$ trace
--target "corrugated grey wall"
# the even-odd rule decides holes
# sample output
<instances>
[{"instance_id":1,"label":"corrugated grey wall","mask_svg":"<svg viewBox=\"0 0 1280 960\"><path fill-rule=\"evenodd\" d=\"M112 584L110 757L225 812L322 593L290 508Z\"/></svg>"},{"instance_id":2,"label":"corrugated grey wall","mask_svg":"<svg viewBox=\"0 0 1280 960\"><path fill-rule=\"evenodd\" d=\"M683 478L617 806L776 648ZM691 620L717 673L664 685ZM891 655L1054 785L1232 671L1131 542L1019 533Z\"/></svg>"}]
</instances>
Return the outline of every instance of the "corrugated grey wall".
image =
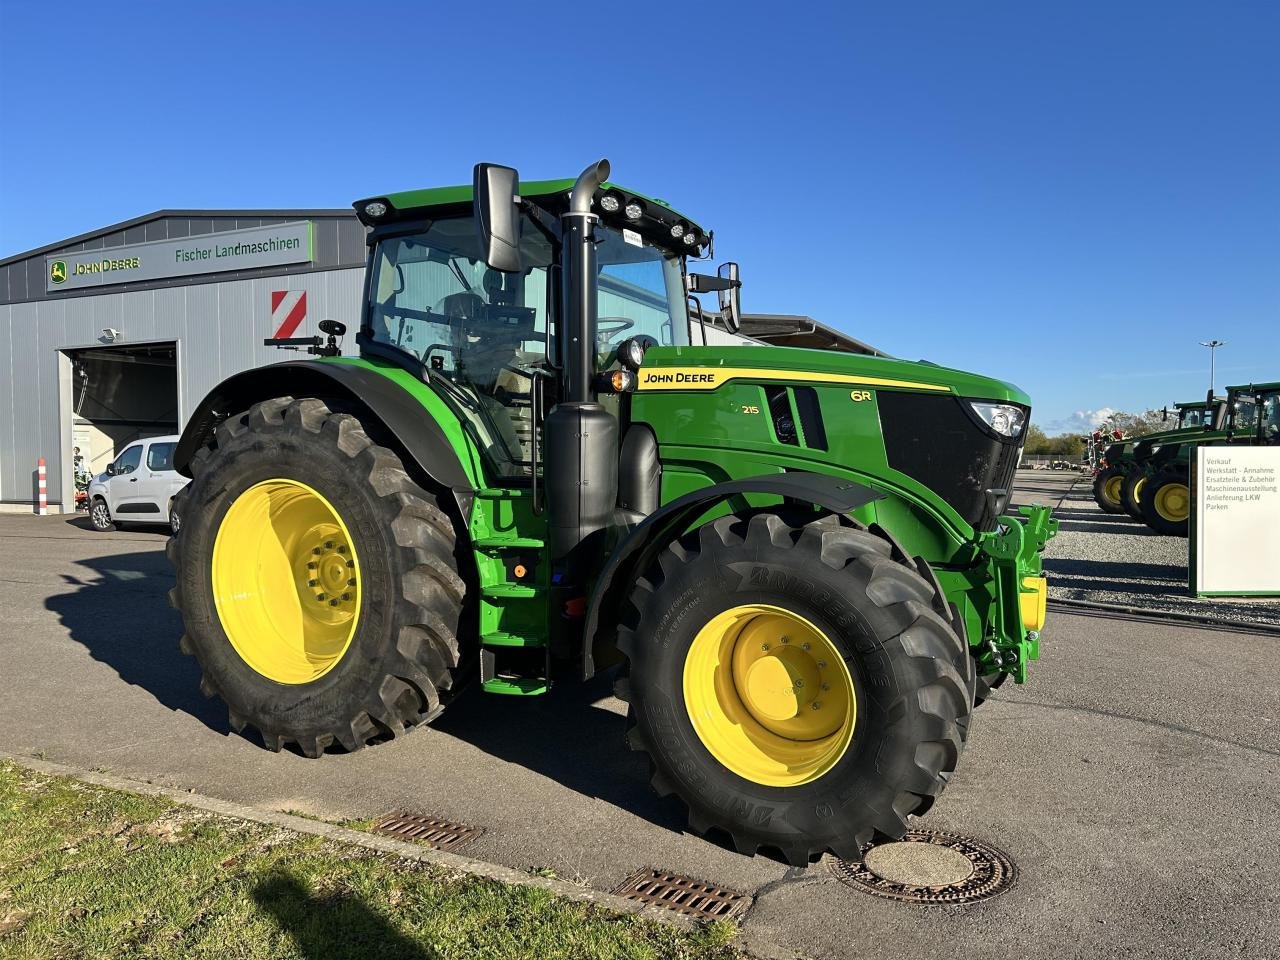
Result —
<instances>
[{"instance_id":1,"label":"corrugated grey wall","mask_svg":"<svg viewBox=\"0 0 1280 960\"><path fill-rule=\"evenodd\" d=\"M307 320L293 335L317 335L316 322L327 317L342 320L350 328L344 346L353 354L363 292L363 268L346 269L292 274L0 305L0 501L31 502L31 474L40 455L47 458L50 502L59 501L65 465L60 432L58 370L59 350L103 345L99 338L104 327L122 331L120 345L150 341L178 341L179 415L183 426L195 405L218 382L242 369L306 355L263 347L262 340L275 332L271 322L271 291L300 290L307 294Z\"/></svg>"}]
</instances>

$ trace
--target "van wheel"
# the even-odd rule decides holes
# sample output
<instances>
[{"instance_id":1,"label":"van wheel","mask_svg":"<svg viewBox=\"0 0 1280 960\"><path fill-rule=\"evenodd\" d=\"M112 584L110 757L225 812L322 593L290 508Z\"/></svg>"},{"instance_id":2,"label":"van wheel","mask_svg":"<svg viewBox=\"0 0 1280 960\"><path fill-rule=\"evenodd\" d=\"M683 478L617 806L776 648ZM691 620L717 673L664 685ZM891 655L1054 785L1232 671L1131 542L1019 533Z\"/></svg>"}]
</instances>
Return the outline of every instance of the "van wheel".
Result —
<instances>
[{"instance_id":1,"label":"van wheel","mask_svg":"<svg viewBox=\"0 0 1280 960\"><path fill-rule=\"evenodd\" d=\"M169 526L173 535L177 535L180 529L181 523L180 515L176 509L174 501L170 501L169 510Z\"/></svg>"},{"instance_id":2,"label":"van wheel","mask_svg":"<svg viewBox=\"0 0 1280 960\"><path fill-rule=\"evenodd\" d=\"M108 505L102 497L95 497L90 505L89 518L94 529L100 532L107 532L115 529Z\"/></svg>"}]
</instances>

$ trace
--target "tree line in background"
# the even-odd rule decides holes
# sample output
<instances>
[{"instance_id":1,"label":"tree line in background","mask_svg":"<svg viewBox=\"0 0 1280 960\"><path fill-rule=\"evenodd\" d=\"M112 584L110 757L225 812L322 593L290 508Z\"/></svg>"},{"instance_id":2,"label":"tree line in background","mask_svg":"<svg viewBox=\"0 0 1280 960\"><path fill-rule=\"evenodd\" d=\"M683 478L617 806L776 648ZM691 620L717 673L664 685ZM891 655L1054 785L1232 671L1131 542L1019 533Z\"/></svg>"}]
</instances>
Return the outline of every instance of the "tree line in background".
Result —
<instances>
[{"instance_id":1,"label":"tree line in background","mask_svg":"<svg viewBox=\"0 0 1280 960\"><path fill-rule=\"evenodd\" d=\"M1086 435L1065 433L1050 437L1034 423L1029 426L1024 452L1031 455L1046 455L1076 461L1083 457L1086 449ZM1121 430L1127 436L1139 436L1173 427L1177 421L1165 421L1162 410L1157 409L1138 414L1123 412L1114 413L1096 428L1109 433L1114 430Z\"/></svg>"}]
</instances>

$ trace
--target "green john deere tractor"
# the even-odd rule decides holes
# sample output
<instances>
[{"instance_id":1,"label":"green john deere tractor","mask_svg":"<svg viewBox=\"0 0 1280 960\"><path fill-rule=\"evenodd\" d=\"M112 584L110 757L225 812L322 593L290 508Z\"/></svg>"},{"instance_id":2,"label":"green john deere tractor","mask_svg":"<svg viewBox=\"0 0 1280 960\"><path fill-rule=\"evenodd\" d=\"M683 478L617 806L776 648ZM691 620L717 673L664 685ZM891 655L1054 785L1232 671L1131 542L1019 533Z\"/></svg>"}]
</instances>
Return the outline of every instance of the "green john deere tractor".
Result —
<instances>
[{"instance_id":1,"label":"green john deere tractor","mask_svg":"<svg viewBox=\"0 0 1280 960\"><path fill-rule=\"evenodd\" d=\"M1094 479L1093 494L1095 501L1102 510L1109 513L1125 513L1135 520L1143 520L1137 498L1146 478L1141 466L1152 447L1173 437L1196 431L1212 430L1226 401L1220 398L1213 398L1209 400L1174 404L1178 423L1170 429L1113 443L1105 449L1100 470ZM1164 412L1167 420L1169 412L1166 407Z\"/></svg>"},{"instance_id":2,"label":"green john deere tractor","mask_svg":"<svg viewBox=\"0 0 1280 960\"><path fill-rule=\"evenodd\" d=\"M1155 443L1142 452L1144 457L1138 467L1142 481L1137 497L1142 520L1157 533L1174 536L1188 536L1192 499L1190 478L1191 461L1200 445L1255 445L1280 443L1280 382L1229 386L1226 403L1213 429L1174 440Z\"/></svg>"},{"instance_id":3,"label":"green john deere tractor","mask_svg":"<svg viewBox=\"0 0 1280 960\"><path fill-rule=\"evenodd\" d=\"M1028 397L1010 384L922 362L755 344L740 336L739 280L733 263L713 275L690 272L691 261L711 255L711 234L663 202L611 183L603 160L575 179L520 184L514 169L481 163L470 186L391 194L357 202L370 249L358 358L339 356L343 325L327 320L307 347L320 358L280 363L230 377L195 410L175 454L192 481L182 495L183 528L168 547L178 577L172 600L185 620L182 648L201 663L204 691L227 702L233 728L256 727L269 749L355 750L437 717L471 680L488 694L529 696L612 667L629 710L629 744L650 755L654 788L681 797L696 831L724 830L744 854L763 850L800 865L827 851L856 858L866 841L902 836L909 816L927 810L957 767L975 703L1038 656L1046 594L1039 553L1057 528L1046 507L1006 515L1029 412ZM710 323L690 294L717 293L721 324Z\"/></svg>"}]
</instances>

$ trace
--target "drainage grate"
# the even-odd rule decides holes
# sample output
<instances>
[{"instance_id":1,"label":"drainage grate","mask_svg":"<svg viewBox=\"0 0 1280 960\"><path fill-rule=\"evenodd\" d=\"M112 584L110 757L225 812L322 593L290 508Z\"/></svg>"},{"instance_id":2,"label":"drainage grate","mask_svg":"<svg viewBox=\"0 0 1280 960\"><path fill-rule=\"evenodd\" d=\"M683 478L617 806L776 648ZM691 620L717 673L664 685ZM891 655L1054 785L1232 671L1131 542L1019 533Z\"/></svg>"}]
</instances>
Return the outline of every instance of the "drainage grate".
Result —
<instances>
[{"instance_id":1,"label":"drainage grate","mask_svg":"<svg viewBox=\"0 0 1280 960\"><path fill-rule=\"evenodd\" d=\"M386 834L400 839L422 843L438 848L453 848L461 845L480 835L481 829L445 820L403 812L393 812L378 819L371 828L372 832Z\"/></svg>"},{"instance_id":2,"label":"drainage grate","mask_svg":"<svg viewBox=\"0 0 1280 960\"><path fill-rule=\"evenodd\" d=\"M935 830L912 830L899 842L882 844L867 851L866 857L871 857L873 850L885 851L914 844L929 845L921 850L906 850L899 866L892 870L879 869L893 877L883 876L868 866L866 860L856 862L833 860L830 867L837 878L850 886L881 897L906 902L934 905L964 904L988 899L1012 887L1017 877L1016 867L1008 856L992 846L970 838ZM965 879L929 885L927 880L918 884L910 882L909 875L917 862L922 875L932 868L944 874L956 860L968 860L972 870Z\"/></svg>"},{"instance_id":3,"label":"drainage grate","mask_svg":"<svg viewBox=\"0 0 1280 960\"><path fill-rule=\"evenodd\" d=\"M613 892L628 899L666 908L685 915L706 918L732 918L745 911L750 903L750 896L670 872L645 868L631 875Z\"/></svg>"}]
</instances>

